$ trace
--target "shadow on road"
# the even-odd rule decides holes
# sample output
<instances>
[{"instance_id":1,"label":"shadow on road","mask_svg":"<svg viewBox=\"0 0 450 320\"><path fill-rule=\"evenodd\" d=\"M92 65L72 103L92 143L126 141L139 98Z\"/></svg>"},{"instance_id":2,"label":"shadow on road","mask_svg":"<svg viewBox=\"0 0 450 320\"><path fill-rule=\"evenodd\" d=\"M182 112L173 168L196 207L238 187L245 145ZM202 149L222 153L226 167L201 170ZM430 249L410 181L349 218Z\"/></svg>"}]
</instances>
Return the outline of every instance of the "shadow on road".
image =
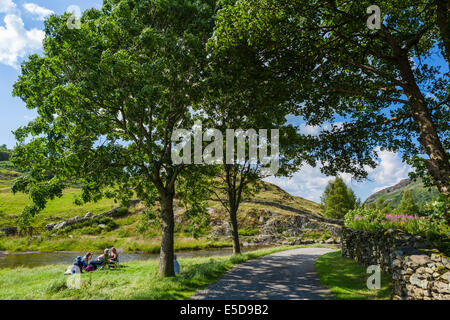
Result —
<instances>
[{"instance_id":1,"label":"shadow on road","mask_svg":"<svg viewBox=\"0 0 450 320\"><path fill-rule=\"evenodd\" d=\"M332 249L320 248L302 248L281 252L244 263L236 267L231 270L215 283L211 285L204 290L197 293L192 299L204 299L213 300L217 299L230 300L248 300L271 299L275 300L298 299L307 299L318 300L331 297L328 291L321 286L314 268L314 261L322 254L333 251Z\"/></svg>"}]
</instances>

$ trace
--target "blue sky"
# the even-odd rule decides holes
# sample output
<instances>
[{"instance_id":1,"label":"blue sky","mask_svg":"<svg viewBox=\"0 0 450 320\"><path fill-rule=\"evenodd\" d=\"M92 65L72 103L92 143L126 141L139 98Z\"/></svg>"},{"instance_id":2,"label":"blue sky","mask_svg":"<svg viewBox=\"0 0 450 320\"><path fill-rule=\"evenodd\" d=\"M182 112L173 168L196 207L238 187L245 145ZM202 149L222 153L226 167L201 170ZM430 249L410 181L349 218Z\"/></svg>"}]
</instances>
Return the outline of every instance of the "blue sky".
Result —
<instances>
[{"instance_id":1,"label":"blue sky","mask_svg":"<svg viewBox=\"0 0 450 320\"><path fill-rule=\"evenodd\" d=\"M90 7L101 7L102 0L73 0L69 1L63 0L34 0L30 1L14 0L0 0L0 115L0 144L7 144L8 147L14 147L15 141L12 131L25 124L36 116L36 112L32 110L28 110L20 99L12 96L13 85L19 75L19 65L29 54L42 52L39 37L44 26L43 19L46 13L52 11L58 14L64 13L70 6L75 5L84 10ZM19 26L22 20L24 27ZM16 59L17 63L12 62Z\"/></svg>"},{"instance_id":2,"label":"blue sky","mask_svg":"<svg viewBox=\"0 0 450 320\"><path fill-rule=\"evenodd\" d=\"M15 144L15 139L11 132L35 117L35 111L27 109L22 101L18 98L12 97L12 88L14 83L19 75L19 65L28 55L41 52L41 41L43 37L43 20L47 15L53 13L62 14L72 6L78 6L82 11L91 7L101 8L102 0L52 0L0 0L0 136L0 143L12 148ZM344 181L354 189L356 194L363 200L375 191L394 184L407 177L410 167L402 163L400 154L384 151L379 153L380 157L378 167L369 173L369 180L362 183L357 183L348 175L343 175ZM267 179L283 188L292 194L316 201L320 201L320 197L327 183L333 177L328 177L320 173L320 169L305 166L291 178L271 178ZM303 132L317 133L320 128L305 126L299 118L291 118L290 122L296 123ZM430 57L435 60L432 64L447 67L442 58Z\"/></svg>"}]
</instances>

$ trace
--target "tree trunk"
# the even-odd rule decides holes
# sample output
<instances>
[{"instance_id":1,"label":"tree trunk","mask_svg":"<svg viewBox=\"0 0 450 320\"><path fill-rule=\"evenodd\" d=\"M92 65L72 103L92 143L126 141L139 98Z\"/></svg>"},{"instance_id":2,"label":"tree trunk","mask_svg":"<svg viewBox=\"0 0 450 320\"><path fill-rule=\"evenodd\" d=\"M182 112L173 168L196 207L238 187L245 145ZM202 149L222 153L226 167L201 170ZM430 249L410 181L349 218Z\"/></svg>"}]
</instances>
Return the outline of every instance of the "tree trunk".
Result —
<instances>
[{"instance_id":1,"label":"tree trunk","mask_svg":"<svg viewBox=\"0 0 450 320\"><path fill-rule=\"evenodd\" d=\"M240 247L238 230L237 213L239 206L239 202L237 201L236 178L233 171L233 167L229 165L225 165L226 178L228 199L230 220L231 224L232 233L233 249L233 254L240 254L241 252Z\"/></svg>"},{"instance_id":2,"label":"tree trunk","mask_svg":"<svg viewBox=\"0 0 450 320\"><path fill-rule=\"evenodd\" d=\"M411 115L419 129L419 136L418 140L430 159L425 160L429 174L441 193L449 194L450 188L450 165L448 156L439 137L434 122L433 124L432 116L424 97L416 83L409 61L405 55L399 59L400 71L403 79L408 85L407 95L411 106Z\"/></svg>"},{"instance_id":3,"label":"tree trunk","mask_svg":"<svg viewBox=\"0 0 450 320\"><path fill-rule=\"evenodd\" d=\"M174 256L174 221L173 204L174 192L161 191L160 194L161 214L162 224L162 235L160 255L160 264L159 275L162 277L170 277L175 276L173 260Z\"/></svg>"},{"instance_id":4,"label":"tree trunk","mask_svg":"<svg viewBox=\"0 0 450 320\"><path fill-rule=\"evenodd\" d=\"M441 37L442 37L443 45L444 56L448 63L450 69L450 0L437 0L437 22L439 29Z\"/></svg>"},{"instance_id":5,"label":"tree trunk","mask_svg":"<svg viewBox=\"0 0 450 320\"><path fill-rule=\"evenodd\" d=\"M232 232L233 250L233 254L240 254L241 252L239 238L238 230L237 213L237 209L233 206L231 207L230 208L230 216Z\"/></svg>"}]
</instances>

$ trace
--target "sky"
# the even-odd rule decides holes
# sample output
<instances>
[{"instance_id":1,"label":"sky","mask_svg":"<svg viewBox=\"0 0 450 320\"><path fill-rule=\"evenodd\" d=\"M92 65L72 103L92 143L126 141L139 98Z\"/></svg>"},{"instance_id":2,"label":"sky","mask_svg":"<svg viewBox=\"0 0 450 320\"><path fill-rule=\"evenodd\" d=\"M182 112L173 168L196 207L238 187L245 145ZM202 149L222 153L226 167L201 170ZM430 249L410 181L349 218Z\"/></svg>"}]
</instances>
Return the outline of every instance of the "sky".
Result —
<instances>
[{"instance_id":1,"label":"sky","mask_svg":"<svg viewBox=\"0 0 450 320\"><path fill-rule=\"evenodd\" d=\"M0 0L0 137L0 145L5 144L10 148L14 147L15 141L12 131L32 120L36 115L35 110L28 110L22 100L12 96L13 85L20 73L20 63L25 60L29 55L42 52L42 40L44 36L43 30L45 17L53 13L60 14L66 12L73 12L73 6L79 7L81 11L91 7L101 8L102 0L29 0ZM402 162L400 154L386 151L379 152L378 167L369 172L368 180L359 183L352 180L351 176L343 174L342 178L355 192L357 196L364 200L374 192L397 183L408 176L408 172L412 169L408 165ZM315 201L320 201L320 197L326 185L334 177L328 177L320 173L320 167L303 166L292 178L268 178L267 180L280 186L291 194ZM300 130L306 133L317 134L321 128L308 126L298 118L290 118L289 121L299 126Z\"/></svg>"}]
</instances>

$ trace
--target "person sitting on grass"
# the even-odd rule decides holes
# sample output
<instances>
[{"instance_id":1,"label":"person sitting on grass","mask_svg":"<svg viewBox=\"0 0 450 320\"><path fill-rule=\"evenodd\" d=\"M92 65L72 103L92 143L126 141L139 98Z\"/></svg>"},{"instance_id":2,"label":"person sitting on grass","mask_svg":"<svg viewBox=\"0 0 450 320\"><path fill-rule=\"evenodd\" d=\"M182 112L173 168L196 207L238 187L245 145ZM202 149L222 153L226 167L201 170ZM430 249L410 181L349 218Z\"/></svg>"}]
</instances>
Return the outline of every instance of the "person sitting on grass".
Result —
<instances>
[{"instance_id":1,"label":"person sitting on grass","mask_svg":"<svg viewBox=\"0 0 450 320\"><path fill-rule=\"evenodd\" d=\"M91 259L93 255L93 253L91 252L87 252L85 256L83 256L82 261L83 270L84 269L86 269L89 264L89 262Z\"/></svg>"},{"instance_id":2,"label":"person sitting on grass","mask_svg":"<svg viewBox=\"0 0 450 320\"><path fill-rule=\"evenodd\" d=\"M107 260L111 263L118 262L118 255L117 251L115 247L111 247L109 251L109 260Z\"/></svg>"},{"instance_id":3,"label":"person sitting on grass","mask_svg":"<svg viewBox=\"0 0 450 320\"><path fill-rule=\"evenodd\" d=\"M95 261L91 261L90 264L91 265L96 269L100 267L104 264L106 258L107 260L109 256L109 249L105 249L103 253L104 254L99 255Z\"/></svg>"},{"instance_id":4,"label":"person sitting on grass","mask_svg":"<svg viewBox=\"0 0 450 320\"><path fill-rule=\"evenodd\" d=\"M175 274L178 274L179 276L180 272L180 266L177 260L177 256L175 254L174 257L174 261L173 259L174 266L174 270Z\"/></svg>"},{"instance_id":5,"label":"person sitting on grass","mask_svg":"<svg viewBox=\"0 0 450 320\"><path fill-rule=\"evenodd\" d=\"M82 273L83 270L82 265L82 260L81 256L77 256L79 257L76 257L74 264L66 270L64 274L66 275Z\"/></svg>"},{"instance_id":6,"label":"person sitting on grass","mask_svg":"<svg viewBox=\"0 0 450 320\"><path fill-rule=\"evenodd\" d=\"M73 270L77 270L75 269L78 268L80 272L81 273L83 269L83 267L82 258L79 256L77 256L75 261ZM76 272L71 272L74 273L78 273Z\"/></svg>"}]
</instances>

